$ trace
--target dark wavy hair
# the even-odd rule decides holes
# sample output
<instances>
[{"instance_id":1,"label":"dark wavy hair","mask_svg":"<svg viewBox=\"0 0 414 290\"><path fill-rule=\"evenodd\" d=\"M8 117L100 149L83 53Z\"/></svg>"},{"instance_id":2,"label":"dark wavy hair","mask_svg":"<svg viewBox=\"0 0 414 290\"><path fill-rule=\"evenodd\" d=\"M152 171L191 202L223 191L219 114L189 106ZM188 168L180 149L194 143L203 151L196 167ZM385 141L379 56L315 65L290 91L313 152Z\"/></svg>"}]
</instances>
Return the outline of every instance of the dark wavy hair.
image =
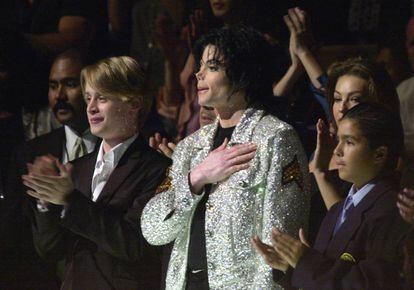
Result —
<instances>
[{"instance_id":1,"label":"dark wavy hair","mask_svg":"<svg viewBox=\"0 0 414 290\"><path fill-rule=\"evenodd\" d=\"M362 134L367 140L370 149L374 150L381 146L385 146L388 151L385 171L386 170L393 170L397 167L398 158L402 156L404 152L404 134L400 116L379 103L367 103L369 102L356 105L346 112L342 118L341 121L346 119L354 121L357 125Z\"/></svg>"},{"instance_id":2,"label":"dark wavy hair","mask_svg":"<svg viewBox=\"0 0 414 290\"><path fill-rule=\"evenodd\" d=\"M237 25L213 30L200 38L195 45L194 49L194 53L197 65L196 69L199 70L199 61L205 48L209 45L215 46L215 59L224 65L226 74L230 81L234 93L243 90L246 94L246 100L249 106L260 107L267 104L272 95L272 89L273 83L281 77L284 70L283 60L284 54L282 50L279 46L270 44L263 35L253 28L242 25Z\"/></svg>"}]
</instances>

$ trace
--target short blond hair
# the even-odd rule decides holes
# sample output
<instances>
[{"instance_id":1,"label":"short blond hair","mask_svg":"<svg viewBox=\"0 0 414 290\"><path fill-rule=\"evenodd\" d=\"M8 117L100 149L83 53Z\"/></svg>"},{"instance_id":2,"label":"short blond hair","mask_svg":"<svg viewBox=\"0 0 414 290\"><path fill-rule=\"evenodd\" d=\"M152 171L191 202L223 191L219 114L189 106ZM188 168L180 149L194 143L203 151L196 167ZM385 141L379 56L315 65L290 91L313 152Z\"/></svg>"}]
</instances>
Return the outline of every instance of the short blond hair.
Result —
<instances>
[{"instance_id":1,"label":"short blond hair","mask_svg":"<svg viewBox=\"0 0 414 290\"><path fill-rule=\"evenodd\" d=\"M85 88L87 84L104 96L110 96L119 98L124 102L129 102L139 101L142 105L138 118L139 124L141 127L149 112L152 102L152 98L147 95L147 82L145 74L141 67L133 58L126 56L120 56L103 59L94 64L84 67L81 72L81 86L83 94L85 94Z\"/></svg>"}]
</instances>

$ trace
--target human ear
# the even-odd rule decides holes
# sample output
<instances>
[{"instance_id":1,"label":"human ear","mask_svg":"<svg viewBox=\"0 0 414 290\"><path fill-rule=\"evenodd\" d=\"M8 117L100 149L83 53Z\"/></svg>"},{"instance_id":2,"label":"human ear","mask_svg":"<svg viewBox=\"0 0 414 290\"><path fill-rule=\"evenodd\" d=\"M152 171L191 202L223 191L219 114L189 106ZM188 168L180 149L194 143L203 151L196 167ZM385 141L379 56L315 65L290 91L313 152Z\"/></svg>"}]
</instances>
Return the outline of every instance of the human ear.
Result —
<instances>
[{"instance_id":1,"label":"human ear","mask_svg":"<svg viewBox=\"0 0 414 290\"><path fill-rule=\"evenodd\" d=\"M375 149L375 153L374 158L375 156L375 162L378 163L385 163L388 156L388 148L385 146L381 146Z\"/></svg>"},{"instance_id":2,"label":"human ear","mask_svg":"<svg viewBox=\"0 0 414 290\"><path fill-rule=\"evenodd\" d=\"M136 99L130 102L131 110L131 111L138 112L142 107L142 103L143 103L142 99Z\"/></svg>"}]
</instances>

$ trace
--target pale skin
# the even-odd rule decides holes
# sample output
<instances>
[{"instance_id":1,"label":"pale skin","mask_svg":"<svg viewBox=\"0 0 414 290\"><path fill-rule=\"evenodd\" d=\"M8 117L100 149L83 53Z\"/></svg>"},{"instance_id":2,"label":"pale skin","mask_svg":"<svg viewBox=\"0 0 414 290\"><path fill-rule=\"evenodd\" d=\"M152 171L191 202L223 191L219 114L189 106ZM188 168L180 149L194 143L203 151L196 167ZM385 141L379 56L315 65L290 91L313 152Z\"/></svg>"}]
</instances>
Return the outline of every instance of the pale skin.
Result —
<instances>
[{"instance_id":1,"label":"pale skin","mask_svg":"<svg viewBox=\"0 0 414 290\"><path fill-rule=\"evenodd\" d=\"M414 189L404 188L400 193L398 196L397 205L398 208L401 216L405 221L411 224L414 224Z\"/></svg>"},{"instance_id":2,"label":"pale skin","mask_svg":"<svg viewBox=\"0 0 414 290\"><path fill-rule=\"evenodd\" d=\"M268 245L262 242L258 236L256 236L252 239L252 243L257 252L261 255L266 263L273 268L285 272L288 270L289 266L294 269L303 255L309 247L309 244L305 237L303 229L299 229L299 240L296 239L285 233L284 233L277 229L272 229L271 240L272 246Z\"/></svg>"},{"instance_id":3,"label":"pale skin","mask_svg":"<svg viewBox=\"0 0 414 290\"><path fill-rule=\"evenodd\" d=\"M162 137L160 133L155 133L155 135L149 139L149 146L157 150L158 150L166 156L170 158L171 158L176 146L173 142L168 142L167 138Z\"/></svg>"},{"instance_id":4,"label":"pale skin","mask_svg":"<svg viewBox=\"0 0 414 290\"><path fill-rule=\"evenodd\" d=\"M220 126L224 128L232 127L237 125L243 115L247 105L244 91L238 91L232 94L232 89L221 60L214 59L215 51L215 47L209 44L204 50L202 58L200 61L200 70L196 73L199 101L200 105L214 108L219 116ZM192 193L196 194L200 193L203 187L207 184L215 183L224 180L234 173L241 170L248 169L250 161L254 158L257 147L257 144L248 143L240 144L227 148L229 140L225 139L223 143L217 148L209 153L206 159L197 166L193 168L189 175L189 182Z\"/></svg>"},{"instance_id":5,"label":"pale skin","mask_svg":"<svg viewBox=\"0 0 414 290\"><path fill-rule=\"evenodd\" d=\"M315 151L314 158L309 165L310 172L313 173L322 197L327 208L328 209L336 203L342 200L339 188L334 183L331 170L338 169L332 157L335 146L334 136L329 131L329 129L323 121L319 120L316 127L317 129L317 146ZM350 109L362 101L362 97L366 89L366 81L361 78L351 75L343 75L337 79L334 95L334 103L332 109L335 121L337 124L345 113Z\"/></svg>"},{"instance_id":6,"label":"pale skin","mask_svg":"<svg viewBox=\"0 0 414 290\"><path fill-rule=\"evenodd\" d=\"M85 99L87 103L87 112L92 133L102 138L104 153L109 151L116 146L134 135L137 131L137 125L132 125L128 126L127 124L136 124L137 116L141 105L137 102L128 103L114 97L106 97L101 95L94 89L87 84L85 91ZM23 182L29 189L27 194L44 202L59 205L69 205L74 188L71 176L72 166L69 164L63 165L56 159L42 157L41 162L33 164L28 164L29 174L22 176ZM52 176L49 172L55 165L57 169ZM39 168L39 170L30 170L34 168Z\"/></svg>"},{"instance_id":7,"label":"pale skin","mask_svg":"<svg viewBox=\"0 0 414 290\"><path fill-rule=\"evenodd\" d=\"M322 87L317 78L324 72L317 59L312 49L316 46L312 32L309 18L305 11L297 7L288 10L288 14L283 17L285 23L289 29L290 35L289 51L291 59L291 65L281 80L274 86L273 90L274 96L284 96L292 89L297 80L305 69L312 83L317 89Z\"/></svg>"}]
</instances>

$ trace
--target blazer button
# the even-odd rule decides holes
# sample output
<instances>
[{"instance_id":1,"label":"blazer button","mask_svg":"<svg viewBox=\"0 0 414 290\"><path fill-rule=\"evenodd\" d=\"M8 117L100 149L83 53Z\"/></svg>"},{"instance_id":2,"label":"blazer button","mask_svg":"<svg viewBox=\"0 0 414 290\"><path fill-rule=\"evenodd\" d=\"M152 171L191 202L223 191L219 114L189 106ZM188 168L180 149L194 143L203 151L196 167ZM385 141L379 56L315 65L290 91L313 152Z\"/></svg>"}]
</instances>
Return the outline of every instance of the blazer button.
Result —
<instances>
[{"instance_id":1,"label":"blazer button","mask_svg":"<svg viewBox=\"0 0 414 290\"><path fill-rule=\"evenodd\" d=\"M248 183L246 181L242 180L243 181L239 181L238 185L243 188L244 188L248 187Z\"/></svg>"},{"instance_id":2,"label":"blazer button","mask_svg":"<svg viewBox=\"0 0 414 290\"><path fill-rule=\"evenodd\" d=\"M213 236L213 232L210 230L206 230L205 235L206 237L211 238Z\"/></svg>"},{"instance_id":3,"label":"blazer button","mask_svg":"<svg viewBox=\"0 0 414 290\"><path fill-rule=\"evenodd\" d=\"M206 209L210 211L211 210L215 207L210 203L208 201L206 204Z\"/></svg>"},{"instance_id":4,"label":"blazer button","mask_svg":"<svg viewBox=\"0 0 414 290\"><path fill-rule=\"evenodd\" d=\"M209 271L214 270L215 267L213 263L209 262L208 262L207 266Z\"/></svg>"}]
</instances>

